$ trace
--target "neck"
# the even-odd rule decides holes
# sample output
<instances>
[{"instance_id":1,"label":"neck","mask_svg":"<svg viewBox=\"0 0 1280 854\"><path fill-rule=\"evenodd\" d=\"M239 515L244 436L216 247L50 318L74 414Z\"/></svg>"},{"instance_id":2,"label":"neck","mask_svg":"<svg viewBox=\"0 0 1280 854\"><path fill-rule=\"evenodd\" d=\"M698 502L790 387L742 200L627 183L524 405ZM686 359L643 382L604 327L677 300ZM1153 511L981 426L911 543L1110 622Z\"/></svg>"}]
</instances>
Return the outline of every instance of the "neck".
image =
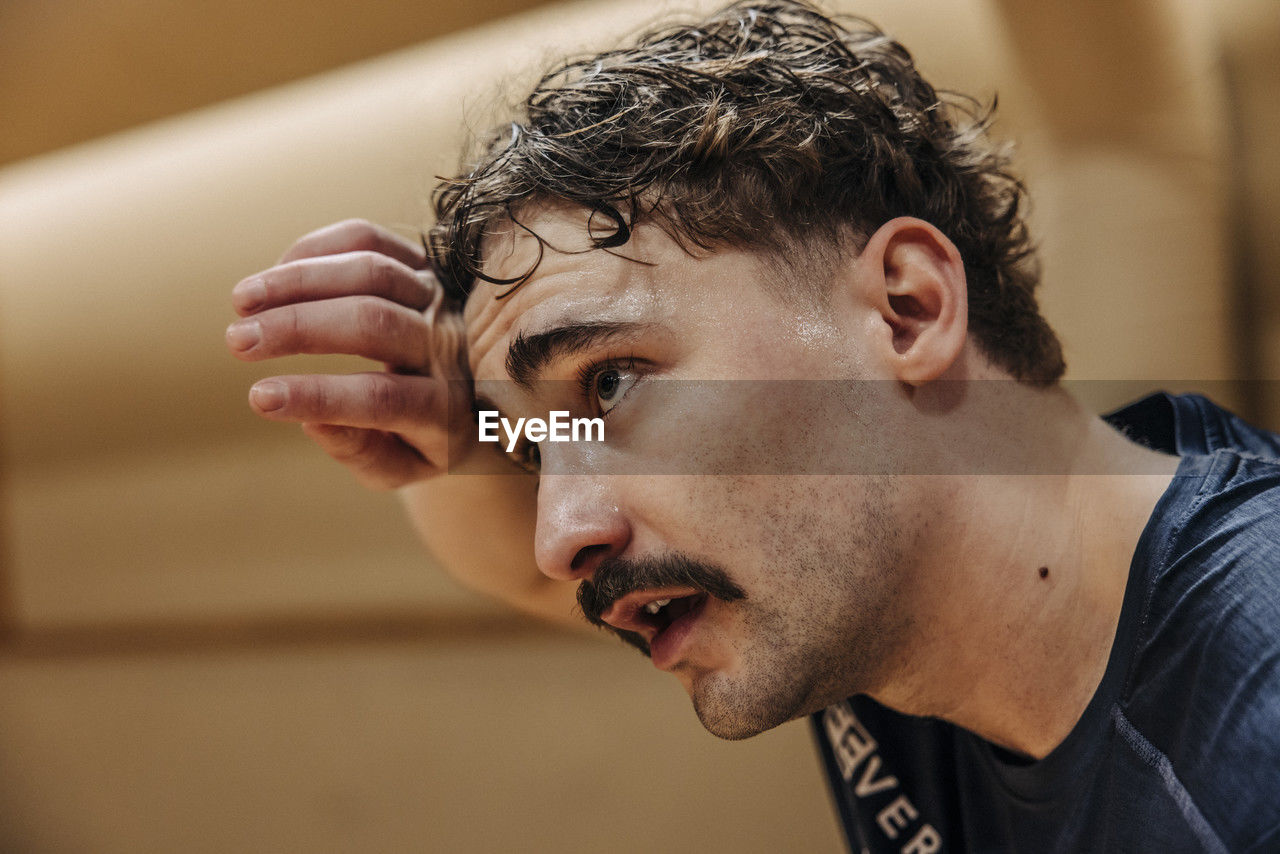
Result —
<instances>
[{"instance_id":1,"label":"neck","mask_svg":"<svg viewBox=\"0 0 1280 854\"><path fill-rule=\"evenodd\" d=\"M1080 718L1103 677L1119 621L1132 556L1149 517L1178 464L1176 458L1154 453L1128 441L1061 391L1039 391L1000 382L1001 394L1024 398L999 407L975 406L981 417L968 417L963 403L948 406L947 416L959 445L970 448L986 445L1036 449L1029 457L1019 450L1014 467L995 468L1001 473L933 475L917 479L913 500L933 510L915 553L930 556L909 573L910 601L924 605L914 612L917 629L885 672L891 675L871 694L883 703L906 713L944 718L1003 747L1039 759L1063 741Z\"/></svg>"}]
</instances>

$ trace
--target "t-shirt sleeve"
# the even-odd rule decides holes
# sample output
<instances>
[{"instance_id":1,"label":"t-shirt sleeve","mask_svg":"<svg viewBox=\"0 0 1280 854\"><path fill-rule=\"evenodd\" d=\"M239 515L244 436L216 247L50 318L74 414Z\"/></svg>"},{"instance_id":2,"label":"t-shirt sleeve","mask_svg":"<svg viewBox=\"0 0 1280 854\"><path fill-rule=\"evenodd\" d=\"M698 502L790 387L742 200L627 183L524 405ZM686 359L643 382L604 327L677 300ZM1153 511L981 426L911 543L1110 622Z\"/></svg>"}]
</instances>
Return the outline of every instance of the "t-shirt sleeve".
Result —
<instances>
[{"instance_id":1,"label":"t-shirt sleeve","mask_svg":"<svg viewBox=\"0 0 1280 854\"><path fill-rule=\"evenodd\" d=\"M1215 454L1216 489L1199 496L1185 519L1170 534L1160 583L1156 584L1139 645L1126 712L1140 727L1144 736L1169 759L1171 770L1199 812L1231 851L1245 850L1275 839L1280 820L1280 634L1280 463L1229 453Z\"/></svg>"}]
</instances>

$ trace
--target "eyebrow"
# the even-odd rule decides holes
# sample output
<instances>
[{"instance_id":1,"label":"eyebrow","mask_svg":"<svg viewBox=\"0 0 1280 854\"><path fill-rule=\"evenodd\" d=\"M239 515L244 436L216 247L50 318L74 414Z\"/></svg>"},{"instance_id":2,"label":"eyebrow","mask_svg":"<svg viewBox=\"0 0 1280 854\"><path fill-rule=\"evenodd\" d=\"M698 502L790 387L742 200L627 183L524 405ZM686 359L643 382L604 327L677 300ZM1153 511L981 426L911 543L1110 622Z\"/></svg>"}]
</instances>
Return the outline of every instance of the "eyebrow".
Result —
<instances>
[{"instance_id":1,"label":"eyebrow","mask_svg":"<svg viewBox=\"0 0 1280 854\"><path fill-rule=\"evenodd\" d=\"M629 321L603 321L565 324L532 335L518 334L509 347L505 362L506 371L513 381L526 390L532 391L533 381L546 366L555 360L606 344L635 339L643 332L651 328L653 324Z\"/></svg>"}]
</instances>

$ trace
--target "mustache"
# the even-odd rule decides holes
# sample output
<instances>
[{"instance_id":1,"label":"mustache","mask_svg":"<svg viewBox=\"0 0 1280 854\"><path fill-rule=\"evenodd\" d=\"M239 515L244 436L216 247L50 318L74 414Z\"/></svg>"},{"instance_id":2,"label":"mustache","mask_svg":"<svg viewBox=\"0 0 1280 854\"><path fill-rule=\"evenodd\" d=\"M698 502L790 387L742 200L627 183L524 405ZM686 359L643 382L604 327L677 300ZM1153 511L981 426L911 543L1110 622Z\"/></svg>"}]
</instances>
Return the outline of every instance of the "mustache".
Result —
<instances>
[{"instance_id":1,"label":"mustache","mask_svg":"<svg viewBox=\"0 0 1280 854\"><path fill-rule=\"evenodd\" d=\"M648 645L642 635L610 626L601 617L618 600L632 593L646 589L680 586L692 587L723 601L732 601L745 598L746 594L721 566L697 560L681 553L669 553L650 557L630 558L613 557L603 560L592 574L592 579L581 582L577 594L578 604L587 620L594 625L605 628L617 635L625 642L637 648L645 655L649 655Z\"/></svg>"}]
</instances>

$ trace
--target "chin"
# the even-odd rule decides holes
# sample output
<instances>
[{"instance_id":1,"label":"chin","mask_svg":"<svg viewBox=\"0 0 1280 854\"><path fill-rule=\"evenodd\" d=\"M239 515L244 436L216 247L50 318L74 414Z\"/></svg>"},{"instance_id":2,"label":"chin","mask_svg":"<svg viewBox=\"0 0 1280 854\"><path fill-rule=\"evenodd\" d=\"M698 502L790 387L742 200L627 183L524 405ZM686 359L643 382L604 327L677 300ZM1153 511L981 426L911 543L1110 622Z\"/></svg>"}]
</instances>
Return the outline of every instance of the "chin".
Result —
<instances>
[{"instance_id":1,"label":"chin","mask_svg":"<svg viewBox=\"0 0 1280 854\"><path fill-rule=\"evenodd\" d=\"M700 720L707 731L718 738L729 741L738 741L747 739L765 732L772 727L749 726L739 721L726 721L718 719L712 719L699 715Z\"/></svg>"},{"instance_id":2,"label":"chin","mask_svg":"<svg viewBox=\"0 0 1280 854\"><path fill-rule=\"evenodd\" d=\"M721 684L706 685L709 680L705 679L689 688L695 712L706 730L719 738L732 741L743 740L767 731L787 722L803 717L810 712L804 696L773 694L753 697L749 691L733 690L733 686Z\"/></svg>"}]
</instances>

